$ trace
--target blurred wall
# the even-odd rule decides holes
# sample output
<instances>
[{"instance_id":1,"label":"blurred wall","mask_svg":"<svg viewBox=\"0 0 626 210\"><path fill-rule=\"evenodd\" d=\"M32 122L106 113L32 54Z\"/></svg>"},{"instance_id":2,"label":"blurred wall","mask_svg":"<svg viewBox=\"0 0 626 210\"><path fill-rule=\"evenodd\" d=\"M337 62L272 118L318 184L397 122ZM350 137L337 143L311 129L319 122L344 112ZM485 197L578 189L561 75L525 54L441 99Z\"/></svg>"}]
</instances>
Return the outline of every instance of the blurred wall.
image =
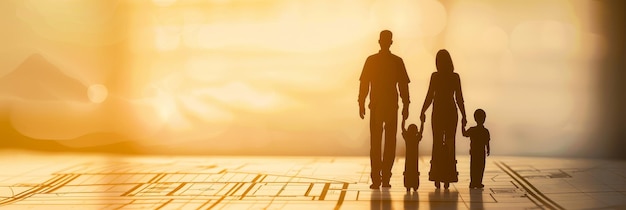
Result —
<instances>
[{"instance_id":1,"label":"blurred wall","mask_svg":"<svg viewBox=\"0 0 626 210\"><path fill-rule=\"evenodd\" d=\"M378 51L377 37L380 30L388 29L394 32L393 52L403 58L410 76L411 112L409 123L417 123L420 109L427 89L429 75L435 70L434 57L438 49L448 49L461 76L469 123L474 125L472 111L479 107L487 111L487 127L491 130L493 154L502 155L573 156L588 157L622 157L623 121L622 67L624 62L622 23L619 1L502 1L488 0L466 1L404 0L274 1L136 0L132 1L74 0L60 2L51 0L10 0L0 2L0 27L9 33L0 34L0 127L3 136L2 147L62 151L101 151L108 152L173 154L366 155L369 150L368 121L359 119L356 100L359 74L366 57ZM420 149L426 155L431 150L430 118ZM459 133L456 153L467 154L469 143ZM398 137L399 155L404 151L402 139Z\"/></svg>"},{"instance_id":2,"label":"blurred wall","mask_svg":"<svg viewBox=\"0 0 626 210\"><path fill-rule=\"evenodd\" d=\"M626 2L614 0L594 1L599 22L598 32L607 39L608 43L602 60L598 67L598 82L601 89L598 93L601 99L601 105L596 112L602 120L599 123L599 129L595 131L595 137L591 137L589 141L598 141L598 139L607 139L609 148L593 148L604 152L605 155L616 158L626 159L626 153L623 151L626 146L626 83L623 82L626 77L626 65L625 36L626 16L623 11L626 6Z\"/></svg>"}]
</instances>

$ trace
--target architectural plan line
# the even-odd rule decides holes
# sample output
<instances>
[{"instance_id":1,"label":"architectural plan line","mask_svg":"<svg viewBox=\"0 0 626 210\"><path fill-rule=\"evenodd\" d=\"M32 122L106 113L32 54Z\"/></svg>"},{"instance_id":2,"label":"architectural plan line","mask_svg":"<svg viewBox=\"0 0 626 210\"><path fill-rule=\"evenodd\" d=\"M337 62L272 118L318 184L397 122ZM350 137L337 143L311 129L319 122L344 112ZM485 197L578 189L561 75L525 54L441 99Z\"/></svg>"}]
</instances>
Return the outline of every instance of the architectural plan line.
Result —
<instances>
[{"instance_id":1,"label":"architectural plan line","mask_svg":"<svg viewBox=\"0 0 626 210\"><path fill-rule=\"evenodd\" d=\"M69 175L62 179L62 181L54 187L46 191L45 193L51 193L58 189L62 187L79 177L81 175L75 174L69 174Z\"/></svg>"},{"instance_id":2,"label":"architectural plan line","mask_svg":"<svg viewBox=\"0 0 626 210\"><path fill-rule=\"evenodd\" d=\"M180 184L173 190L167 194L167 196L171 196L176 194L175 193L185 186L188 183L182 183Z\"/></svg>"},{"instance_id":3,"label":"architectural plan line","mask_svg":"<svg viewBox=\"0 0 626 210\"><path fill-rule=\"evenodd\" d=\"M557 204L535 188L534 186L527 181L520 175L503 162L498 162L494 163L512 178L522 187L524 188L526 192L532 196L537 200L543 204L546 208L564 210L564 208Z\"/></svg>"},{"instance_id":4,"label":"architectural plan line","mask_svg":"<svg viewBox=\"0 0 626 210\"><path fill-rule=\"evenodd\" d=\"M425 184L408 196L405 189L401 187L403 182L403 176L394 176L391 184L393 188L382 190L370 190L368 180L362 178L370 174L367 158L334 158L316 157L296 159L286 159L269 157L255 158L202 157L198 158L181 157L177 160L170 157L147 161L142 157L126 157L123 162L112 163L95 158L69 156L65 159L58 157L54 162L67 163L59 167L53 164L40 170L8 171L4 173L14 173L0 177L0 205L0 209L63 209L67 208L90 209L227 209L299 209L303 207L318 209L367 209L379 206L383 209L405 208L412 209L454 208L461 209L469 208L488 209L492 208L511 209L568 209L606 207L622 207L619 198L626 200L622 185L614 183L624 183L623 177L615 175L624 173L626 165L619 162L599 162L588 167L599 167L593 170L578 166L576 160L505 157L494 157L494 161L487 162L485 185L485 190L468 190L465 181L469 180L469 157L459 157L460 180L447 191L437 191L433 185ZM34 159L36 164L41 164L47 159L25 158L21 164L27 167ZM399 165L393 169L394 174L401 174L404 169L402 159L398 159ZM607 177L617 179L611 182L588 177ZM420 176L421 183L427 183L428 176ZM428 171L428 164L421 165L420 171ZM215 166L207 170L207 162ZM529 167L528 163L537 163Z\"/></svg>"},{"instance_id":5,"label":"architectural plan line","mask_svg":"<svg viewBox=\"0 0 626 210\"><path fill-rule=\"evenodd\" d=\"M43 191L51 187L56 186L56 183L65 178L71 175L67 174L64 174L66 175L56 175L52 178L47 181L43 184L39 186L36 186L24 192L18 194L12 197L0 201L0 205L5 205L23 200L35 194Z\"/></svg>"},{"instance_id":6,"label":"architectural plan line","mask_svg":"<svg viewBox=\"0 0 626 210\"><path fill-rule=\"evenodd\" d=\"M330 185L330 183L325 183L321 194L320 195L319 200L324 200L329 189Z\"/></svg>"},{"instance_id":7,"label":"architectural plan line","mask_svg":"<svg viewBox=\"0 0 626 210\"><path fill-rule=\"evenodd\" d=\"M164 203L155 209L158 210L163 208L173 201L173 199L172 199L167 200L165 203Z\"/></svg>"},{"instance_id":8,"label":"architectural plan line","mask_svg":"<svg viewBox=\"0 0 626 210\"><path fill-rule=\"evenodd\" d=\"M334 209L336 210L340 209L340 208L344 201L347 191L348 187L348 183L344 183L341 189L341 192L336 205Z\"/></svg>"}]
</instances>

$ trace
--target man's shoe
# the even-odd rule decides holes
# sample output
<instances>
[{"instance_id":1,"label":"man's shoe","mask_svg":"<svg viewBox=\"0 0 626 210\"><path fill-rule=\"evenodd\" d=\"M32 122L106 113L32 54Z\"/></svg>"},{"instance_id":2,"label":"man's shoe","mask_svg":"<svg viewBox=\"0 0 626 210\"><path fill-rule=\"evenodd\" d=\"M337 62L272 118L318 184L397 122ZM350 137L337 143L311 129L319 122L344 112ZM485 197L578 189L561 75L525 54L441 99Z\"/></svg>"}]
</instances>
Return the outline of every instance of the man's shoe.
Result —
<instances>
[{"instance_id":1,"label":"man's shoe","mask_svg":"<svg viewBox=\"0 0 626 210\"><path fill-rule=\"evenodd\" d=\"M369 188L372 189L379 189L380 184L371 184Z\"/></svg>"},{"instance_id":2,"label":"man's shoe","mask_svg":"<svg viewBox=\"0 0 626 210\"><path fill-rule=\"evenodd\" d=\"M392 186L388 183L386 183L382 185L382 187L389 188Z\"/></svg>"}]
</instances>

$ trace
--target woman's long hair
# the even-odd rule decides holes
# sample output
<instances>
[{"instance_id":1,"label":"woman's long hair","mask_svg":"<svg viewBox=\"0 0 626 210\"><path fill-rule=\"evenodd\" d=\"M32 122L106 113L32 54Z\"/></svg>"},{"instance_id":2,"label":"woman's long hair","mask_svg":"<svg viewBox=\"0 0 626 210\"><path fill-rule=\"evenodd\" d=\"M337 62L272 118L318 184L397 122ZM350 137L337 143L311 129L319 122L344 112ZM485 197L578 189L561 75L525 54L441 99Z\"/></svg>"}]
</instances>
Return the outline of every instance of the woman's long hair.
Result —
<instances>
[{"instance_id":1,"label":"woman's long hair","mask_svg":"<svg viewBox=\"0 0 626 210\"><path fill-rule=\"evenodd\" d=\"M436 67L438 72L450 72L450 73L454 71L454 66L450 55L448 51L444 49L440 49L442 50L439 50L436 56Z\"/></svg>"}]
</instances>

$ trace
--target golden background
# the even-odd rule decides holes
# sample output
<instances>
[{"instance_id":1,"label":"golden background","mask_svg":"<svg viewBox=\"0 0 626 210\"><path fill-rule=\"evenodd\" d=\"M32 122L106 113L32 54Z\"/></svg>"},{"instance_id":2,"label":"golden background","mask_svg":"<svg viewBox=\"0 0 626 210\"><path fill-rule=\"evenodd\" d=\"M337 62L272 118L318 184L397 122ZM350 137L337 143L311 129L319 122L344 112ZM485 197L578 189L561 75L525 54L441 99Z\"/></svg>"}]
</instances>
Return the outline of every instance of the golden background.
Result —
<instances>
[{"instance_id":1,"label":"golden background","mask_svg":"<svg viewBox=\"0 0 626 210\"><path fill-rule=\"evenodd\" d=\"M487 112L486 127L491 130L493 155L598 155L611 146L610 142L595 139L599 118L597 67L609 42L598 29L597 1L534 0L500 1L494 0L458 1L412 0L129 0L0 0L0 115L1 147L57 151L90 151L146 154L311 155L367 155L369 150L368 120L358 118L358 78L366 57L378 51L377 39L380 30L389 29L394 33L393 53L403 58L410 78L411 105L409 123L417 123L431 72L435 71L435 55L438 49L449 49L461 79L470 126L474 124L472 112L479 107ZM432 138L429 118L420 151L429 153ZM470 144L458 133L457 153L466 155ZM399 151L404 151L402 139L398 138Z\"/></svg>"}]
</instances>

